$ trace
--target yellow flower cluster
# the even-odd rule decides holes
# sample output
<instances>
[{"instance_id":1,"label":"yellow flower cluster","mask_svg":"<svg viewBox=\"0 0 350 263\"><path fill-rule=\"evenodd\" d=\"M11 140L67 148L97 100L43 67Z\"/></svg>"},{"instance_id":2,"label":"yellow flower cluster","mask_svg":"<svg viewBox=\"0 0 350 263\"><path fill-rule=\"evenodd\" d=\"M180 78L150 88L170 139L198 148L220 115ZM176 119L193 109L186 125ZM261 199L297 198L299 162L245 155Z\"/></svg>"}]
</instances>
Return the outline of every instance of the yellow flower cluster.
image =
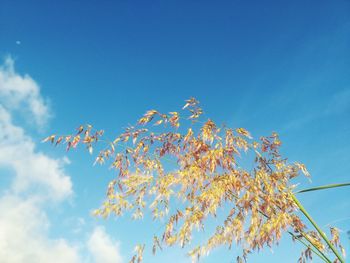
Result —
<instances>
[{"instance_id":1,"label":"yellow flower cluster","mask_svg":"<svg viewBox=\"0 0 350 263\"><path fill-rule=\"evenodd\" d=\"M107 147L99 152L95 162L101 164L110 159L111 166L118 171L119 176L109 183L107 194L107 199L99 210L94 213L106 217L112 214L118 215L130 210L134 219L142 218L144 209L150 209L155 219L163 218L167 222L161 235L154 237L153 253L160 247L178 244L183 247L190 243L193 231L204 229L207 220L217 216L219 208L228 209L223 221L206 241L188 253L195 260L216 247L224 245L231 247L234 243L242 247L242 256L236 257L239 263L252 251L277 244L283 233L288 231L295 239L306 238L321 250L325 249L316 233L305 233L305 226L296 214L296 206L291 196L293 188L290 180L302 173L309 176L305 166L299 163L290 164L278 153L281 142L277 134L254 140L249 132L243 128L231 129L223 126L219 128L210 118L204 122L198 121L203 111L192 97L182 109L189 111L190 115L187 119L192 121L180 127L180 120L187 120L177 112L164 114L154 110L147 111L135 126L128 127L122 134L110 142L105 142ZM76 135L58 137L56 144L67 142L67 148L76 147L79 142L84 143L92 154L93 145L103 136L103 131L92 132L92 126L80 126ZM130 262L138 262L142 260L143 245L137 245L136 254ZM174 200L179 200L184 204L176 208L169 205ZM339 238L333 228L333 243L338 246ZM311 251L308 247L301 257L311 258ZM45 140L55 143L55 136L53 135ZM248 165L249 170L243 168Z\"/></svg>"}]
</instances>

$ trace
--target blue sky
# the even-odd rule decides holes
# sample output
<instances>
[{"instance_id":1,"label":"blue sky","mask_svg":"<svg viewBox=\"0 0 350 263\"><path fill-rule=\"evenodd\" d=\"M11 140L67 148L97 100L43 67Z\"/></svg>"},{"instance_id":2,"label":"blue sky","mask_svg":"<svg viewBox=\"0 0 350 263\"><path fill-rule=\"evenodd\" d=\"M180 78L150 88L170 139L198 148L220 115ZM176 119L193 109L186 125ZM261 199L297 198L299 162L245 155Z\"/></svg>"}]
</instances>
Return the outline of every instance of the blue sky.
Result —
<instances>
[{"instance_id":1,"label":"blue sky","mask_svg":"<svg viewBox=\"0 0 350 263\"><path fill-rule=\"evenodd\" d=\"M52 262L110 262L111 257L117 262L128 262L133 247L137 242L151 240L154 232L159 231L159 225L150 223L147 218L141 222L133 222L128 218L103 220L90 217L90 212L99 206L104 198L106 185L114 174L105 167L92 167L93 157L81 152L68 153L39 143L45 135L53 133L69 133L81 123L90 123L105 130L108 136L116 136L128 123L132 123L148 109L155 108L165 112L177 110L190 95L200 100L207 117L234 127L245 127L256 137L275 131L279 133L284 144L282 151L292 161L300 161L306 164L312 176L312 185L306 180L299 181L305 187L329 183L349 181L350 151L350 2L346 1L218 1L83 1L16 1L2 0L0 11L0 150L0 228L8 234L0 238L9 238L11 231L17 231L18 239L8 242L7 253L0 252L6 263L29 262L42 262L50 253ZM342 230L343 244L350 249L346 231L350 229L350 216L349 189L304 194L300 198L321 226L336 221L337 226ZM292 247L290 239L285 237L279 246L250 257L251 262L296 262L300 246ZM144 262L191 262L184 255L185 251L174 248L165 251L154 257L146 253ZM231 262L236 256L235 251L219 249L200 262ZM46 167L46 174L38 167L39 163Z\"/></svg>"}]
</instances>

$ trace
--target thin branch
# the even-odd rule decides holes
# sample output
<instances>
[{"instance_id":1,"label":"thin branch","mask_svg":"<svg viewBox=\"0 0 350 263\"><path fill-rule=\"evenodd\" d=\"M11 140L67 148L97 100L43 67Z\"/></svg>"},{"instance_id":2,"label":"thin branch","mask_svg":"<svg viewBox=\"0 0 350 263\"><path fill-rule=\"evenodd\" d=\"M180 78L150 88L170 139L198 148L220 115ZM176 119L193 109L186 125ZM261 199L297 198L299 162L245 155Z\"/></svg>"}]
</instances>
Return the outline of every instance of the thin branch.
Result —
<instances>
[{"instance_id":1,"label":"thin branch","mask_svg":"<svg viewBox=\"0 0 350 263\"><path fill-rule=\"evenodd\" d=\"M291 196L294 201L301 211L309 221L315 228L320 235L339 260L341 263L345 263L344 259L341 257L339 253L333 245L329 240L325 234L318 226L316 223L309 214L299 201L294 194L291 194Z\"/></svg>"},{"instance_id":2,"label":"thin branch","mask_svg":"<svg viewBox=\"0 0 350 263\"><path fill-rule=\"evenodd\" d=\"M295 234L289 231L288 232L289 234L301 243L307 247L309 247L313 252L314 253L325 262L331 263L333 262L329 259L327 257L322 251L312 244L311 240L303 233L300 234L311 244L308 244L302 239L295 236Z\"/></svg>"},{"instance_id":3,"label":"thin branch","mask_svg":"<svg viewBox=\"0 0 350 263\"><path fill-rule=\"evenodd\" d=\"M313 191L328 189L333 188L348 186L350 186L350 183L342 183L338 184L331 184L323 186L316 187L304 189L296 192L297 193L301 193Z\"/></svg>"}]
</instances>

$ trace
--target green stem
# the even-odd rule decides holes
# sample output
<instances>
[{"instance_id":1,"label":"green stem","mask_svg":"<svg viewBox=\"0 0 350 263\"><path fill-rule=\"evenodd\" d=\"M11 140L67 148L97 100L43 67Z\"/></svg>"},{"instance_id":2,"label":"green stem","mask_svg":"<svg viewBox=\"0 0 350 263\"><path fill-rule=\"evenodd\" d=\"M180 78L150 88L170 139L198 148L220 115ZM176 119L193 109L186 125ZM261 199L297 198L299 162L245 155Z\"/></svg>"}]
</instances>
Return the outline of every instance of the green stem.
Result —
<instances>
[{"instance_id":1,"label":"green stem","mask_svg":"<svg viewBox=\"0 0 350 263\"><path fill-rule=\"evenodd\" d=\"M301 233L304 238L309 242L312 247L311 248L313 252L317 255L323 260L326 262L331 263L333 262L317 247L317 246L313 244L306 234L302 233ZM256 151L255 151L257 154L261 159L267 166L270 170L272 173L273 171L273 170L268 163L267 164L263 158L262 158L260 153ZM303 244L308 247L311 247L305 243L302 239L297 238L297 240ZM292 232L288 231L288 232L291 236L295 237L295 236ZM261 213L266 217L268 218L267 214L266 216L262 211L258 211ZM294 196L293 193L292 196ZM316 252L317 250L318 252L318 253Z\"/></svg>"},{"instance_id":2,"label":"green stem","mask_svg":"<svg viewBox=\"0 0 350 263\"><path fill-rule=\"evenodd\" d=\"M302 193L312 191L322 190L332 188L347 186L350 186L350 183L342 183L338 184L333 184L322 186L310 188L301 190L296 192L297 193Z\"/></svg>"},{"instance_id":3,"label":"green stem","mask_svg":"<svg viewBox=\"0 0 350 263\"><path fill-rule=\"evenodd\" d=\"M320 235L330 248L341 263L345 263L344 259L341 257L339 253L333 245L329 240L322 230L320 229L316 223L308 213L299 201L294 194L291 194L291 196L294 201L299 208L300 210L315 228Z\"/></svg>"},{"instance_id":4,"label":"green stem","mask_svg":"<svg viewBox=\"0 0 350 263\"><path fill-rule=\"evenodd\" d=\"M332 262L318 247L312 243L312 242L309 238L305 233L301 233L301 234L311 245L312 246L311 248L316 255L318 255L320 258L329 263L333 263ZM319 252L317 254L314 250L315 249L315 250ZM312 248L313 247L314 249L313 249Z\"/></svg>"},{"instance_id":5,"label":"green stem","mask_svg":"<svg viewBox=\"0 0 350 263\"><path fill-rule=\"evenodd\" d=\"M288 231L288 235L289 234L301 243L306 247L309 247L315 254L316 255L320 258L325 262L332 263L332 261L331 260L327 258L327 256L320 251L317 247L313 246L309 239L304 236L303 236L306 240L310 242L310 244L308 244L303 240L302 239L295 236L292 232Z\"/></svg>"},{"instance_id":6,"label":"green stem","mask_svg":"<svg viewBox=\"0 0 350 263\"><path fill-rule=\"evenodd\" d=\"M301 243L307 247L310 247L311 250L324 261L329 263L333 263L332 262L317 246L315 246L307 236L305 233L301 232L302 237L306 239L310 244L308 244L302 240L302 239L295 236L295 234L290 231L288 231L289 234ZM258 210L258 212L268 219L270 219L270 217L260 210ZM310 246L311 244L311 248Z\"/></svg>"},{"instance_id":7,"label":"green stem","mask_svg":"<svg viewBox=\"0 0 350 263\"><path fill-rule=\"evenodd\" d=\"M326 255L314 245L308 237L303 233L300 234L310 243L310 245L305 242L301 239L295 236L292 232L288 231L289 234L301 243L307 247L310 247L312 251L324 261L330 263L332 263L332 261L328 259ZM264 213L264 212L259 209L258 212L264 216L265 218L270 219L270 217ZM232 193L232 196L237 199L238 199L238 196ZM311 244L311 248L310 246Z\"/></svg>"}]
</instances>

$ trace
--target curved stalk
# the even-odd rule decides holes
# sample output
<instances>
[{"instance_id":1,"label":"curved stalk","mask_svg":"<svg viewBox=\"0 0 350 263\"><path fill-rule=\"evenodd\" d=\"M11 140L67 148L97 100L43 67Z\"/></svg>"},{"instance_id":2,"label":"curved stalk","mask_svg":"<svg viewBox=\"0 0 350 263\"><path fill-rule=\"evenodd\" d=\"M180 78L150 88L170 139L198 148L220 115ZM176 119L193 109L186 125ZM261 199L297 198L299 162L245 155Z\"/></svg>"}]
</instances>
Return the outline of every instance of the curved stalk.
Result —
<instances>
[{"instance_id":1,"label":"curved stalk","mask_svg":"<svg viewBox=\"0 0 350 263\"><path fill-rule=\"evenodd\" d=\"M312 247L311 248L316 255L318 255L320 258L329 263L333 263L332 262L318 247L314 245L307 235L305 233L301 233L302 236L310 243ZM316 254L314 250L318 251L318 254L317 252Z\"/></svg>"},{"instance_id":2,"label":"curved stalk","mask_svg":"<svg viewBox=\"0 0 350 263\"><path fill-rule=\"evenodd\" d=\"M309 221L315 228L322 238L327 244L341 263L345 263L344 259L341 257L339 253L333 245L329 240L322 230L320 229L316 223L308 213L299 201L294 194L291 194L291 196L294 201L301 211Z\"/></svg>"},{"instance_id":3,"label":"curved stalk","mask_svg":"<svg viewBox=\"0 0 350 263\"><path fill-rule=\"evenodd\" d=\"M314 246L309 238L303 233L301 235L311 244L308 244L302 239L295 236L293 232L288 231L289 234L301 243L307 247L309 247L313 252L315 254L325 262L331 263L333 262L329 259L327 257L324 253L315 246Z\"/></svg>"},{"instance_id":4,"label":"curved stalk","mask_svg":"<svg viewBox=\"0 0 350 263\"><path fill-rule=\"evenodd\" d=\"M296 192L297 193L302 193L312 191L322 190L332 188L342 187L346 186L350 186L350 183L341 183L339 184L331 184L323 186L316 187L304 189Z\"/></svg>"},{"instance_id":5,"label":"curved stalk","mask_svg":"<svg viewBox=\"0 0 350 263\"><path fill-rule=\"evenodd\" d=\"M309 243L310 244L308 244L300 238L296 237L295 234L290 231L288 231L288 235L289 234L298 241L307 247L311 247L309 248L320 258L324 261L329 263L333 263L332 262L317 246L315 246L307 236L305 233L301 232L302 237L306 239ZM265 217L265 218L270 219L270 217L260 210L257 211Z\"/></svg>"}]
</instances>

